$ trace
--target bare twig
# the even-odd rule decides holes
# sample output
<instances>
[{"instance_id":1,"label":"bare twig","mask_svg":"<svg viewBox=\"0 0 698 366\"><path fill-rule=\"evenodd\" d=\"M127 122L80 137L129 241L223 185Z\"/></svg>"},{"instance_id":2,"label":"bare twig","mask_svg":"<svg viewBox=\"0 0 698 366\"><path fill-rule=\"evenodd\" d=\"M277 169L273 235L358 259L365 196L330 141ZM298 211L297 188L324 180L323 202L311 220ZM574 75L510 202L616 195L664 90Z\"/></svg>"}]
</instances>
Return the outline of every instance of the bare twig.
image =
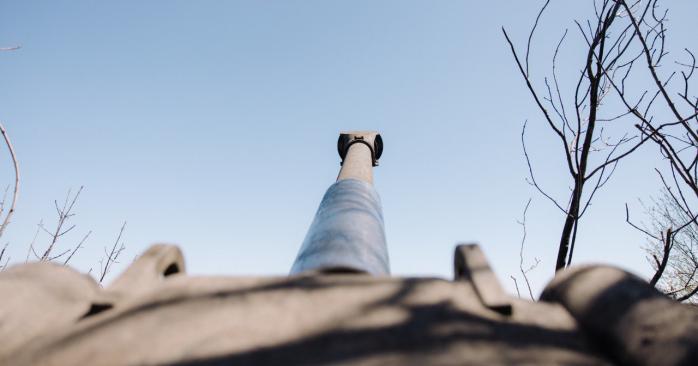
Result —
<instances>
[{"instance_id":1,"label":"bare twig","mask_svg":"<svg viewBox=\"0 0 698 366\"><path fill-rule=\"evenodd\" d=\"M510 274L510 278L513 280L517 294L518 297L521 298L521 296L517 280L515 276L511 275Z\"/></svg>"},{"instance_id":2,"label":"bare twig","mask_svg":"<svg viewBox=\"0 0 698 366\"><path fill-rule=\"evenodd\" d=\"M529 53L531 47L531 43L535 30L537 27L540 19L543 13L549 4L550 0L546 0L545 4L542 6L535 20L535 22L530 33L529 34L527 46L527 50L525 60L526 70L526 74L528 77L529 73Z\"/></svg>"},{"instance_id":3,"label":"bare twig","mask_svg":"<svg viewBox=\"0 0 698 366\"><path fill-rule=\"evenodd\" d=\"M105 252L106 258L100 261L101 273L99 277L99 283L102 283L105 277L114 263L118 263L117 260L122 251L126 249L121 239L127 222L124 222L120 230L116 240L108 254L105 247Z\"/></svg>"},{"instance_id":4,"label":"bare twig","mask_svg":"<svg viewBox=\"0 0 698 366\"><path fill-rule=\"evenodd\" d=\"M33 252L35 255L36 259L40 259L39 258L35 251L34 246L36 242L39 232L41 229L43 225L43 220L40 220L39 225L38 223L37 228L32 240L29 245L26 258L25 257L25 262L26 264L29 260L30 254Z\"/></svg>"},{"instance_id":5,"label":"bare twig","mask_svg":"<svg viewBox=\"0 0 698 366\"><path fill-rule=\"evenodd\" d=\"M71 193L69 189L64 202L60 208L58 202L54 200L54 204L58 215L58 222L54 231L50 232L42 226L40 226L43 230L50 234L51 238L51 242L44 252L40 259L42 261L50 260L51 256L51 253L59 239L64 235L73 229L75 225L72 226L67 229L62 229L68 219L74 215L72 211L79 196L83 189L82 185L71 199Z\"/></svg>"},{"instance_id":6,"label":"bare twig","mask_svg":"<svg viewBox=\"0 0 698 366\"><path fill-rule=\"evenodd\" d=\"M63 264L66 265L67 265L77 251L81 248L83 244L92 232L93 231L89 231L81 240L66 259Z\"/></svg>"},{"instance_id":7,"label":"bare twig","mask_svg":"<svg viewBox=\"0 0 698 366\"><path fill-rule=\"evenodd\" d=\"M520 250L519 257L520 255L519 269L524 280L526 284L529 295L531 300L535 300L532 290L530 282L527 275L530 271L536 268L540 262L538 258L535 258L535 263L528 267L529 268L524 268L524 245L527 237L527 233L526 222L527 212L530 206L532 199L529 198L525 206L522 216L522 220L518 222L522 228L522 238L520 244ZM518 285L517 287L517 293L518 291Z\"/></svg>"},{"instance_id":8,"label":"bare twig","mask_svg":"<svg viewBox=\"0 0 698 366\"><path fill-rule=\"evenodd\" d=\"M4 255L9 244L10 243L6 243L0 251L0 264L2 263L2 258L3 260ZM5 267L1 266L0 267L0 269L3 269Z\"/></svg>"},{"instance_id":9,"label":"bare twig","mask_svg":"<svg viewBox=\"0 0 698 366\"><path fill-rule=\"evenodd\" d=\"M677 301L682 302L688 300L694 296L698 293L698 285L695 285L693 289L693 290L686 292L687 293L683 295L676 298Z\"/></svg>"},{"instance_id":10,"label":"bare twig","mask_svg":"<svg viewBox=\"0 0 698 366\"><path fill-rule=\"evenodd\" d=\"M8 267L11 257L9 256L8 255L5 261L4 265L0 263L0 271L3 271Z\"/></svg>"},{"instance_id":11,"label":"bare twig","mask_svg":"<svg viewBox=\"0 0 698 366\"><path fill-rule=\"evenodd\" d=\"M663 249L663 256L661 262L658 261L657 269L655 273L649 282L651 286L655 286L665 270L667 265L672 247L672 230L670 227L666 232L663 241L664 244Z\"/></svg>"},{"instance_id":12,"label":"bare twig","mask_svg":"<svg viewBox=\"0 0 698 366\"><path fill-rule=\"evenodd\" d=\"M14 212L19 192L20 176L19 164L16 155L15 151L8 135L4 126L0 122L0 132L1 132L11 157L15 174L14 186L11 204L9 209L3 221L0 225L0 237L2 237L4 231L9 223L12 216ZM3 201L3 209L4 207L4 199Z\"/></svg>"},{"instance_id":13,"label":"bare twig","mask_svg":"<svg viewBox=\"0 0 698 366\"><path fill-rule=\"evenodd\" d=\"M558 203L556 199L551 196L544 190L541 187L538 183L535 177L533 167L526 147L525 136L527 121L525 121L523 125L521 135L521 139L522 147L524 155L528 168L530 181L528 179L527 182L535 188L545 197L549 200L559 209L564 213L567 211Z\"/></svg>"}]
</instances>

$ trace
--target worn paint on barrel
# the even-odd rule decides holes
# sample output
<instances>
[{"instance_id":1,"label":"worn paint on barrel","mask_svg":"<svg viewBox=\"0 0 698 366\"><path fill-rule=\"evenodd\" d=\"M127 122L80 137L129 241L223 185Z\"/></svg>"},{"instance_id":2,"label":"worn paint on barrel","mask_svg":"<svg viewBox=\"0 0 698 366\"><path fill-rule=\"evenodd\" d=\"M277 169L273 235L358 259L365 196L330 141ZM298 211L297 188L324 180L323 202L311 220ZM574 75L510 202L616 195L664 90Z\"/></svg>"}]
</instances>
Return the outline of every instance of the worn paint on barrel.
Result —
<instances>
[{"instance_id":1,"label":"worn paint on barrel","mask_svg":"<svg viewBox=\"0 0 698 366\"><path fill-rule=\"evenodd\" d=\"M324 196L291 270L291 275L311 270L353 270L376 275L389 275L389 263L380 198L372 184L356 179L343 179L330 186Z\"/></svg>"}]
</instances>

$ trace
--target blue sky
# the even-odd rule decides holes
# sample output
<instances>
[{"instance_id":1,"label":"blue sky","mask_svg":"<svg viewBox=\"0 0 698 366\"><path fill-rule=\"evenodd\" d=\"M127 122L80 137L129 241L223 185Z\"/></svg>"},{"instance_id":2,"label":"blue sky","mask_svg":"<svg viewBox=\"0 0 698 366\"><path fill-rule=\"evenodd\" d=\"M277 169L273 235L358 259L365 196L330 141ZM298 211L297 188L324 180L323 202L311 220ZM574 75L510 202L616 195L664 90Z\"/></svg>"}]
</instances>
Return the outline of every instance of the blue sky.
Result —
<instances>
[{"instance_id":1,"label":"blue sky","mask_svg":"<svg viewBox=\"0 0 698 366\"><path fill-rule=\"evenodd\" d=\"M9 242L12 258L23 259L39 220L55 225L54 199L62 199L69 188L85 187L72 220L77 226L62 242L60 248L72 247L89 229L94 232L72 263L82 271L97 266L104 247L113 242L123 221L128 222L125 234L126 251L114 274L154 242L176 243L184 250L190 274L281 275L288 271L325 189L334 181L339 165L335 144L339 130L372 129L382 132L386 147L375 181L382 198L393 273L451 277L453 248L457 242L480 242L505 287L514 288L508 276L518 271L521 228L517 223L528 197L534 198L528 217L527 260L538 256L542 265L530 275L538 290L551 278L563 216L525 182L526 170L519 142L522 122L529 120L529 142L540 181L554 193L564 197L567 182L557 144L532 103L501 34L504 25L522 47L540 2L392 1L133 1L108 2L4 1L0 3L0 46L22 45L21 50L0 53L0 117L13 139L24 176L16 215L3 240ZM652 172L655 151L649 148L623 164L582 223L575 261L614 263L647 277L649 270L641 248L644 239L624 223L624 205L656 193L660 183ZM554 1L537 36L532 60L535 74L547 71L553 46L567 26L574 36L561 61L576 62L574 42L579 42L572 20L589 14L592 6L581 1ZM698 2L671 2L670 47L698 49L692 17L698 13ZM11 165L3 158L1 181L12 182ZM39 246L49 239L40 235Z\"/></svg>"}]
</instances>

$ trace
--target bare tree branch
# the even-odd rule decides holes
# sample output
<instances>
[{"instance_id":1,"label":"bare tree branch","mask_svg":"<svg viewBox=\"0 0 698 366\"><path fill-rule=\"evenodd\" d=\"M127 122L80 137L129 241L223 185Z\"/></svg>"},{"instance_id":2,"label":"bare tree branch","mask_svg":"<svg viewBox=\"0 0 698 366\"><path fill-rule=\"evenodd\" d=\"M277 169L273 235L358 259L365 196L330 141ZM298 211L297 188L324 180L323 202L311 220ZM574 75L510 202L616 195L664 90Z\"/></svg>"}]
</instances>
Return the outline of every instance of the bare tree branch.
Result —
<instances>
[{"instance_id":1,"label":"bare tree branch","mask_svg":"<svg viewBox=\"0 0 698 366\"><path fill-rule=\"evenodd\" d=\"M0 265L2 262L2 258L3 260L4 255L9 244L10 243L6 243L0 251ZM4 266L0 266L0 270L5 268L4 267Z\"/></svg>"},{"instance_id":2,"label":"bare tree branch","mask_svg":"<svg viewBox=\"0 0 698 366\"><path fill-rule=\"evenodd\" d=\"M26 264L29 260L30 255L33 251L34 252L38 260L38 255L36 255L34 248L39 232L41 229L43 225L43 220L40 220L32 240L29 245L27 252L27 255L25 259Z\"/></svg>"},{"instance_id":3,"label":"bare tree branch","mask_svg":"<svg viewBox=\"0 0 698 366\"><path fill-rule=\"evenodd\" d=\"M14 213L17 200L19 192L20 176L19 165L16 155L15 151L4 126L0 122L0 131L2 135L11 157L15 174L14 186L11 204L9 209L3 221L0 225L0 237L2 237L4 231L9 223L11 218ZM4 207L4 199L3 201L3 209Z\"/></svg>"},{"instance_id":4,"label":"bare tree branch","mask_svg":"<svg viewBox=\"0 0 698 366\"><path fill-rule=\"evenodd\" d=\"M105 247L105 252L106 258L101 260L100 263L101 271L98 282L101 284L108 273L111 267L114 263L118 263L117 260L122 251L126 249L121 239L127 222L124 222L120 230L116 240L113 245L110 251L107 253Z\"/></svg>"},{"instance_id":5,"label":"bare tree branch","mask_svg":"<svg viewBox=\"0 0 698 366\"><path fill-rule=\"evenodd\" d=\"M50 260L51 256L51 253L59 239L75 227L74 225L63 231L63 227L68 219L75 215L71 213L78 198L83 189L82 185L71 199L71 193L69 189L62 207L59 207L57 201L54 201L55 206L58 216L58 222L56 228L53 232L49 232L44 227L44 231L48 232L51 236L51 242L44 252L40 259L42 261Z\"/></svg>"},{"instance_id":6,"label":"bare tree branch","mask_svg":"<svg viewBox=\"0 0 698 366\"><path fill-rule=\"evenodd\" d=\"M89 231L81 240L66 259L63 264L66 265L67 265L77 251L81 248L83 244L90 235L92 232L93 231Z\"/></svg>"},{"instance_id":7,"label":"bare tree branch","mask_svg":"<svg viewBox=\"0 0 698 366\"><path fill-rule=\"evenodd\" d=\"M663 254L662 260L658 263L658 267L655 273L649 282L651 286L655 286L665 270L668 262L670 253L672 248L672 228L667 229L667 230L663 240L664 245Z\"/></svg>"},{"instance_id":8,"label":"bare tree branch","mask_svg":"<svg viewBox=\"0 0 698 366\"><path fill-rule=\"evenodd\" d=\"M510 278L513 280L517 294L517 297L521 298L521 296L517 280L513 275L510 275Z\"/></svg>"},{"instance_id":9,"label":"bare tree branch","mask_svg":"<svg viewBox=\"0 0 698 366\"><path fill-rule=\"evenodd\" d=\"M506 29L502 30L517 67L535 104L542 113L547 125L562 142L570 180L568 202L564 205L543 190L539 182L533 175L533 165L526 149L522 132L522 143L532 185L565 214L565 219L561 233L555 270L569 266L572 262L580 221L591 205L599 189L607 185L620 161L632 155L649 140L659 145L663 157L668 160L676 177L676 185L683 184L698 195L698 128L688 128L692 122L698 124L698 98L690 97L688 83L697 67L694 54L687 50L690 59L676 64L687 69L680 72L671 72L662 80L657 70L669 52L665 49L667 12L658 8L656 0L636 0L631 4L623 0L599 0L594 2L593 15L586 21L574 21L585 45L585 57L575 80L574 94L569 102L563 97L558 76L558 53L567 36L567 29L554 47L552 59L552 86L548 77L540 78L545 95L539 92L533 82L530 62L533 34L540 26L549 1L544 2L528 35L523 64ZM683 113L672 99L669 89L676 74L683 78L683 88L678 93L682 105L690 109L689 113ZM650 85L651 90L640 90L635 97L635 80L642 82L648 78L639 74L643 71L634 66L644 60L647 64L648 76L654 85ZM673 120L667 121L656 117L660 107L655 101L664 99ZM604 128L613 122L613 131L623 137L615 139L605 135ZM672 133L674 127L683 127L685 132ZM575 108L568 113L575 121L569 120L566 105ZM601 110L620 108L610 113ZM626 221L631 222L626 211Z\"/></svg>"},{"instance_id":10,"label":"bare tree branch","mask_svg":"<svg viewBox=\"0 0 698 366\"><path fill-rule=\"evenodd\" d=\"M532 199L529 198L526 204L522 215L522 219L519 223L522 228L522 238L520 244L520 256L519 269L524 280L526 284L531 300L535 301L530 282L527 275L529 272L537 267L540 261L536 257L534 264L525 269L524 268L524 245L527 237L526 218L527 213L531 203ZM518 286L517 291L518 293Z\"/></svg>"}]
</instances>

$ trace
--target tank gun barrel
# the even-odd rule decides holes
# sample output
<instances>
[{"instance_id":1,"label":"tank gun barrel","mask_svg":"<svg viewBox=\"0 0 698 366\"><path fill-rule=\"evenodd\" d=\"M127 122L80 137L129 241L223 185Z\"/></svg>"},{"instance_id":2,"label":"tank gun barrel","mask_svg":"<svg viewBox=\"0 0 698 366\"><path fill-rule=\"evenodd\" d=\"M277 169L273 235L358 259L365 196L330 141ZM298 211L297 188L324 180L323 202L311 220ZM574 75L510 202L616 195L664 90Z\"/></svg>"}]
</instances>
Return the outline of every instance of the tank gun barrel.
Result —
<instances>
[{"instance_id":1,"label":"tank gun barrel","mask_svg":"<svg viewBox=\"0 0 698 366\"><path fill-rule=\"evenodd\" d=\"M328 188L321 202L291 270L291 275L308 271L333 272L356 272L383 275L389 275L389 264L381 202L378 194L373 185L373 167L378 166L378 160L382 154L383 144L380 133L368 131L355 131L340 133L337 146L341 160L341 167L336 182Z\"/></svg>"}]
</instances>

